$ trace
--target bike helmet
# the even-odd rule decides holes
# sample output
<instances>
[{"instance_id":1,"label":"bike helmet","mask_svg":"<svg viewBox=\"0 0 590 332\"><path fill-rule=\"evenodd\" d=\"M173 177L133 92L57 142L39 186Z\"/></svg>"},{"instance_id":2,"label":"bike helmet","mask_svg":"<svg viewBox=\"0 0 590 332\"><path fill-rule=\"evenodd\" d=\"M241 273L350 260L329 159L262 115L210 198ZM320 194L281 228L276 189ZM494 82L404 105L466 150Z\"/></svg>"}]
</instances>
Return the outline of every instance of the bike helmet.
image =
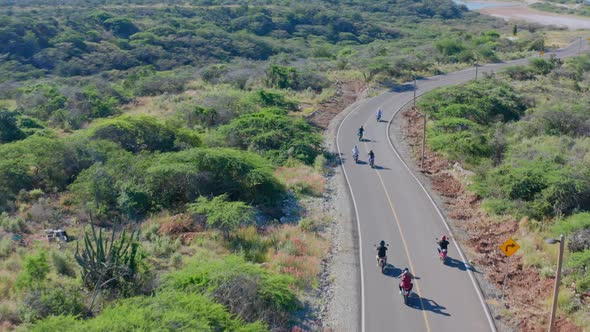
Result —
<instances>
[{"instance_id":1,"label":"bike helmet","mask_svg":"<svg viewBox=\"0 0 590 332\"><path fill-rule=\"evenodd\" d=\"M444 241L447 239L446 236L443 235L442 238L443 242Z\"/></svg>"},{"instance_id":2,"label":"bike helmet","mask_svg":"<svg viewBox=\"0 0 590 332\"><path fill-rule=\"evenodd\" d=\"M406 267L403 272L405 273L409 272L409 269Z\"/></svg>"},{"instance_id":3,"label":"bike helmet","mask_svg":"<svg viewBox=\"0 0 590 332\"><path fill-rule=\"evenodd\" d=\"M381 240L380 243L381 246L384 246L385 245L385 241L383 240Z\"/></svg>"}]
</instances>

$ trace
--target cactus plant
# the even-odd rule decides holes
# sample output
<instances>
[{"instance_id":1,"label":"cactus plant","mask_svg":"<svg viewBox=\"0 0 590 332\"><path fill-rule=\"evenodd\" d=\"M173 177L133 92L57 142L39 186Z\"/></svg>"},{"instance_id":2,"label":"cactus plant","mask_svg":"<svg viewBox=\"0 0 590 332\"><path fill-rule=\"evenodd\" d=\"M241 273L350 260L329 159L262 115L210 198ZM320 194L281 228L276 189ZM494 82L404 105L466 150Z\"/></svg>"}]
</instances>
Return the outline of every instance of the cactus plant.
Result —
<instances>
[{"instance_id":1,"label":"cactus plant","mask_svg":"<svg viewBox=\"0 0 590 332\"><path fill-rule=\"evenodd\" d=\"M103 236L103 232L100 228L97 235L95 227L92 223L90 232L85 231L84 240L84 244L82 250L77 243L75 258L82 269L83 284L90 290L99 291L105 289L117 290L124 282L133 281L137 273L137 262L136 258L139 244L138 239L139 233L134 231L128 236L125 229L117 239L116 234L116 224L110 237Z\"/></svg>"}]
</instances>

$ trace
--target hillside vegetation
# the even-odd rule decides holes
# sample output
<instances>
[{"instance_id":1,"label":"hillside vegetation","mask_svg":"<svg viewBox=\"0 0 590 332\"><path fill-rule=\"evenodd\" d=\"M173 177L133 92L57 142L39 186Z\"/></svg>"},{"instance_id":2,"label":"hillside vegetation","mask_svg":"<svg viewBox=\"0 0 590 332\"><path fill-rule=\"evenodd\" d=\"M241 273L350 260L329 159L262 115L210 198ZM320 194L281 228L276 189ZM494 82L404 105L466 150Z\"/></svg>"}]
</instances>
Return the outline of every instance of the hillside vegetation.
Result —
<instances>
[{"instance_id":1,"label":"hillside vegetation","mask_svg":"<svg viewBox=\"0 0 590 332\"><path fill-rule=\"evenodd\" d=\"M342 81L392 87L413 77L437 74L479 63L520 57L545 48L543 34L537 26L520 26L519 38L510 38L511 27L500 21L468 12L450 0L350 1L224 1L206 0L182 1L46 0L6 1L0 1L0 238L0 322L2 329L100 331L114 329L232 331L284 330L308 324L316 318L308 294L319 286L319 275L330 244L324 233L332 220L313 203L324 195L327 167L336 165L334 157L323 149L321 131L305 118L328 101L341 98L337 88ZM486 137L488 122L513 104L522 105L506 114L505 122L521 117L528 104L500 85L496 100L510 99L489 114L483 112L478 135ZM47 242L45 229L65 229L73 242ZM471 159L481 163L493 150L486 148Z\"/></svg>"},{"instance_id":2,"label":"hillside vegetation","mask_svg":"<svg viewBox=\"0 0 590 332\"><path fill-rule=\"evenodd\" d=\"M577 323L587 327L587 306L583 305L584 298L590 291L590 281L587 269L590 263L590 223L588 219L590 208L590 117L588 92L590 88L590 55L584 54L564 61L553 57L549 59L534 58L526 65L509 67L505 72L460 86L443 88L427 94L418 104L429 116L428 135L431 148L453 161L458 161L475 172L470 189L483 198L483 207L490 215L510 215L522 220L528 231L539 232L541 237L557 237L563 233L568 239L563 285L571 289L560 303L562 310L575 318ZM539 249L549 249L537 244L533 253L525 253L524 260L539 269L544 276L550 276L555 262Z\"/></svg>"}]
</instances>

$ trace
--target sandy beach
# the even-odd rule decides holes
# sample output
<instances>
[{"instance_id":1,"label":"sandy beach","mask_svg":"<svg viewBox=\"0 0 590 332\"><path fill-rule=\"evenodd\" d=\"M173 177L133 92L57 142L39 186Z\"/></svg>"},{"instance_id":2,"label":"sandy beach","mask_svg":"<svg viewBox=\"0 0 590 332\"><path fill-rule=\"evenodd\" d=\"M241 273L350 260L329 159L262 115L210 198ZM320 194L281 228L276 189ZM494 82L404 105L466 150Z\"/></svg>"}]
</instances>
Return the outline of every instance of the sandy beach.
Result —
<instances>
[{"instance_id":1,"label":"sandy beach","mask_svg":"<svg viewBox=\"0 0 590 332\"><path fill-rule=\"evenodd\" d=\"M484 14L509 20L521 20L546 25L550 25L569 28L569 30L590 29L590 17L586 17L553 13L536 10L527 6L538 1L536 0L526 0L522 2L514 1L508 1L494 0L490 1L482 0L471 1L455 0L456 3L464 4L471 10Z\"/></svg>"},{"instance_id":2,"label":"sandy beach","mask_svg":"<svg viewBox=\"0 0 590 332\"><path fill-rule=\"evenodd\" d=\"M480 13L506 19L511 20L522 20L547 25L566 27L571 30L586 29L590 29L590 18L581 17L569 15L564 15L540 11L529 8L524 5L513 5L512 5L483 8L478 10Z\"/></svg>"}]
</instances>

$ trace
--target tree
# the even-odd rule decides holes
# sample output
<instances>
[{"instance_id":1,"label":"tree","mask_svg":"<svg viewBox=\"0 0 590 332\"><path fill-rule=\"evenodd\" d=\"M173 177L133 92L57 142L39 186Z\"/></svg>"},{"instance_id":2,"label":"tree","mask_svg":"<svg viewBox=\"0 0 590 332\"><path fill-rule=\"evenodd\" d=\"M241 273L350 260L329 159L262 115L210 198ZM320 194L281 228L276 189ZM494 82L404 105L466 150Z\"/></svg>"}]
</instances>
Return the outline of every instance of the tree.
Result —
<instances>
[{"instance_id":1,"label":"tree","mask_svg":"<svg viewBox=\"0 0 590 332\"><path fill-rule=\"evenodd\" d=\"M110 30L116 35L120 37L127 38L132 35L139 31L139 30L129 18L119 17L116 17L105 20L103 23L104 26Z\"/></svg>"},{"instance_id":2,"label":"tree","mask_svg":"<svg viewBox=\"0 0 590 332\"><path fill-rule=\"evenodd\" d=\"M282 66L272 64L268 69L266 75L266 81L268 86L282 89L286 89L288 88L296 90L298 87L298 72L295 68L291 67Z\"/></svg>"},{"instance_id":3,"label":"tree","mask_svg":"<svg viewBox=\"0 0 590 332\"><path fill-rule=\"evenodd\" d=\"M0 144L22 139L26 137L25 133L19 128L17 124L16 113L5 110L0 110Z\"/></svg>"}]
</instances>

